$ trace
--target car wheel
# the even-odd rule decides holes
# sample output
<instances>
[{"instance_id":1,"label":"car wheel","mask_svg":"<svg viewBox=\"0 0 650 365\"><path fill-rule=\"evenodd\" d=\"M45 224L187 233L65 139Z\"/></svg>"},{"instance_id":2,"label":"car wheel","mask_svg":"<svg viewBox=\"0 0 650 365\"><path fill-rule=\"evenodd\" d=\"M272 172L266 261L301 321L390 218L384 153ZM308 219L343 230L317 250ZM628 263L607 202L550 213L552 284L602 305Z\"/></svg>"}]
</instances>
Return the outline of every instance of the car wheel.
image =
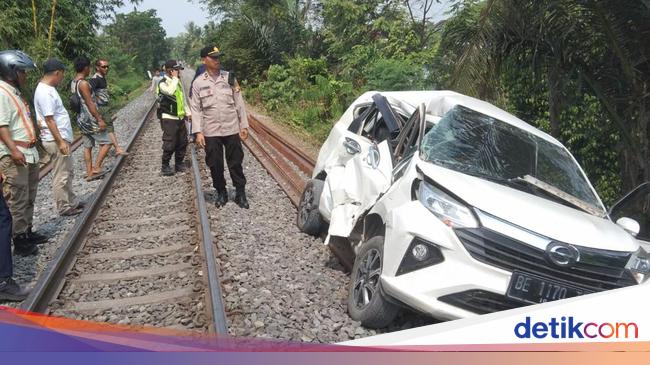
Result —
<instances>
[{"instance_id":1,"label":"car wheel","mask_svg":"<svg viewBox=\"0 0 650 365\"><path fill-rule=\"evenodd\" d=\"M319 202L324 186L323 180L311 179L307 183L302 195L298 208L297 217L297 226L301 231L310 235L318 236L324 223L319 211Z\"/></svg>"},{"instance_id":2,"label":"car wheel","mask_svg":"<svg viewBox=\"0 0 650 365\"><path fill-rule=\"evenodd\" d=\"M370 328L383 328L390 324L394 319L398 312L398 307L386 299L380 288L380 276L382 271L383 261L383 251L384 237L380 236L375 236L364 243L356 257L351 276L351 280L348 298L348 310L351 318L361 322L363 326Z\"/></svg>"}]
</instances>

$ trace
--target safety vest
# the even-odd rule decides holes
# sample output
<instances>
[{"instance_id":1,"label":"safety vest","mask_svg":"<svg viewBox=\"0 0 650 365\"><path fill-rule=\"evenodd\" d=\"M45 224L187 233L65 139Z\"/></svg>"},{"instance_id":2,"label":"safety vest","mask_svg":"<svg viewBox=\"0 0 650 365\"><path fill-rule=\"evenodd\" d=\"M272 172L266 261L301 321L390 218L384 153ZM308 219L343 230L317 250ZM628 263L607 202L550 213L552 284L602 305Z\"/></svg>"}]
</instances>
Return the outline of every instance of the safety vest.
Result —
<instances>
[{"instance_id":1,"label":"safety vest","mask_svg":"<svg viewBox=\"0 0 650 365\"><path fill-rule=\"evenodd\" d=\"M180 82L177 87L175 92L174 97L165 94L160 92L160 83L166 82L167 78L165 76L158 84L156 91L157 96L158 94L159 106L159 112L171 115L174 115L181 119L185 118L186 112L185 114L184 96Z\"/></svg>"}]
</instances>

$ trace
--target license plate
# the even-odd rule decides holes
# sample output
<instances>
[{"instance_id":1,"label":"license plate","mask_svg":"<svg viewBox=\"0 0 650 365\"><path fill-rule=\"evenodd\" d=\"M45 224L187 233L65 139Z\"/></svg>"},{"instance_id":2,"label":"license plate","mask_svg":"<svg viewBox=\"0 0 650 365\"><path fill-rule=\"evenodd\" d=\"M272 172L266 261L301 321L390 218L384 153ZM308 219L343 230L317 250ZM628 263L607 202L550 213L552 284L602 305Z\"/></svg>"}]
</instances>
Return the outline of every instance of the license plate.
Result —
<instances>
[{"instance_id":1,"label":"license plate","mask_svg":"<svg viewBox=\"0 0 650 365\"><path fill-rule=\"evenodd\" d=\"M591 292L581 288L551 280L531 274L514 271L512 275L507 293L508 297L528 303L536 304L578 296Z\"/></svg>"}]
</instances>

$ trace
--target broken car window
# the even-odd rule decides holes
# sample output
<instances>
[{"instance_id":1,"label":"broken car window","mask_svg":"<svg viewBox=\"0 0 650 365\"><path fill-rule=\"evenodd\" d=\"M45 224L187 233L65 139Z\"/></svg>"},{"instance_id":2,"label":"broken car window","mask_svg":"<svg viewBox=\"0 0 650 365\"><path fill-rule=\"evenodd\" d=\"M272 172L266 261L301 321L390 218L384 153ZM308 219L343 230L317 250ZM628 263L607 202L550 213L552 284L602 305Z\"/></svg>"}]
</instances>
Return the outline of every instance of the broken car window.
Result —
<instances>
[{"instance_id":1,"label":"broken car window","mask_svg":"<svg viewBox=\"0 0 650 365\"><path fill-rule=\"evenodd\" d=\"M529 175L589 204L603 209L577 165L566 150L530 133L495 118L483 114L458 104L443 116L439 123L432 127L424 137L421 152L424 160L450 169L502 183L507 183L524 176ZM526 187L512 186L521 189Z\"/></svg>"}]
</instances>

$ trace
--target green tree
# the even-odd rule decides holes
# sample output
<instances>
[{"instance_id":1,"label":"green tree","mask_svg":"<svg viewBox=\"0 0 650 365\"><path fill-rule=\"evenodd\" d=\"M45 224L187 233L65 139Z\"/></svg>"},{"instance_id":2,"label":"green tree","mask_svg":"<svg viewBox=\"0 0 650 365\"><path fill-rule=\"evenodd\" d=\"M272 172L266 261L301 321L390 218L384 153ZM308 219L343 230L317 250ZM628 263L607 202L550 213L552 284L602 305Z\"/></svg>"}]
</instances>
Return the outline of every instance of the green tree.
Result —
<instances>
[{"instance_id":1,"label":"green tree","mask_svg":"<svg viewBox=\"0 0 650 365\"><path fill-rule=\"evenodd\" d=\"M166 33L161 24L162 20L156 16L156 11L153 9L141 12L136 11L126 14L118 14L115 19L114 23L107 25L105 29L106 34L119 40L121 50L134 57L133 61L136 69L142 72L158 66L168 57L169 53L165 39Z\"/></svg>"},{"instance_id":2,"label":"green tree","mask_svg":"<svg viewBox=\"0 0 650 365\"><path fill-rule=\"evenodd\" d=\"M530 77L547 84L542 88L546 102L551 134L567 141L564 131L573 129L576 119L567 119L567 109L584 102L572 96L585 93L595 97L603 113L597 123L609 123L621 140L619 173L625 190L645 180L650 180L650 156L648 148L648 127L650 96L647 92L650 82L647 61L650 57L647 36L650 32L650 13L647 2L629 1L622 6L617 1L580 1L558 0L536 1L489 0L478 4L473 1L465 2L465 7L447 24L440 48L445 54L438 57L438 62L451 66L447 84L468 93L503 104L512 94L503 82L503 76L518 69L528 70Z\"/></svg>"}]
</instances>

